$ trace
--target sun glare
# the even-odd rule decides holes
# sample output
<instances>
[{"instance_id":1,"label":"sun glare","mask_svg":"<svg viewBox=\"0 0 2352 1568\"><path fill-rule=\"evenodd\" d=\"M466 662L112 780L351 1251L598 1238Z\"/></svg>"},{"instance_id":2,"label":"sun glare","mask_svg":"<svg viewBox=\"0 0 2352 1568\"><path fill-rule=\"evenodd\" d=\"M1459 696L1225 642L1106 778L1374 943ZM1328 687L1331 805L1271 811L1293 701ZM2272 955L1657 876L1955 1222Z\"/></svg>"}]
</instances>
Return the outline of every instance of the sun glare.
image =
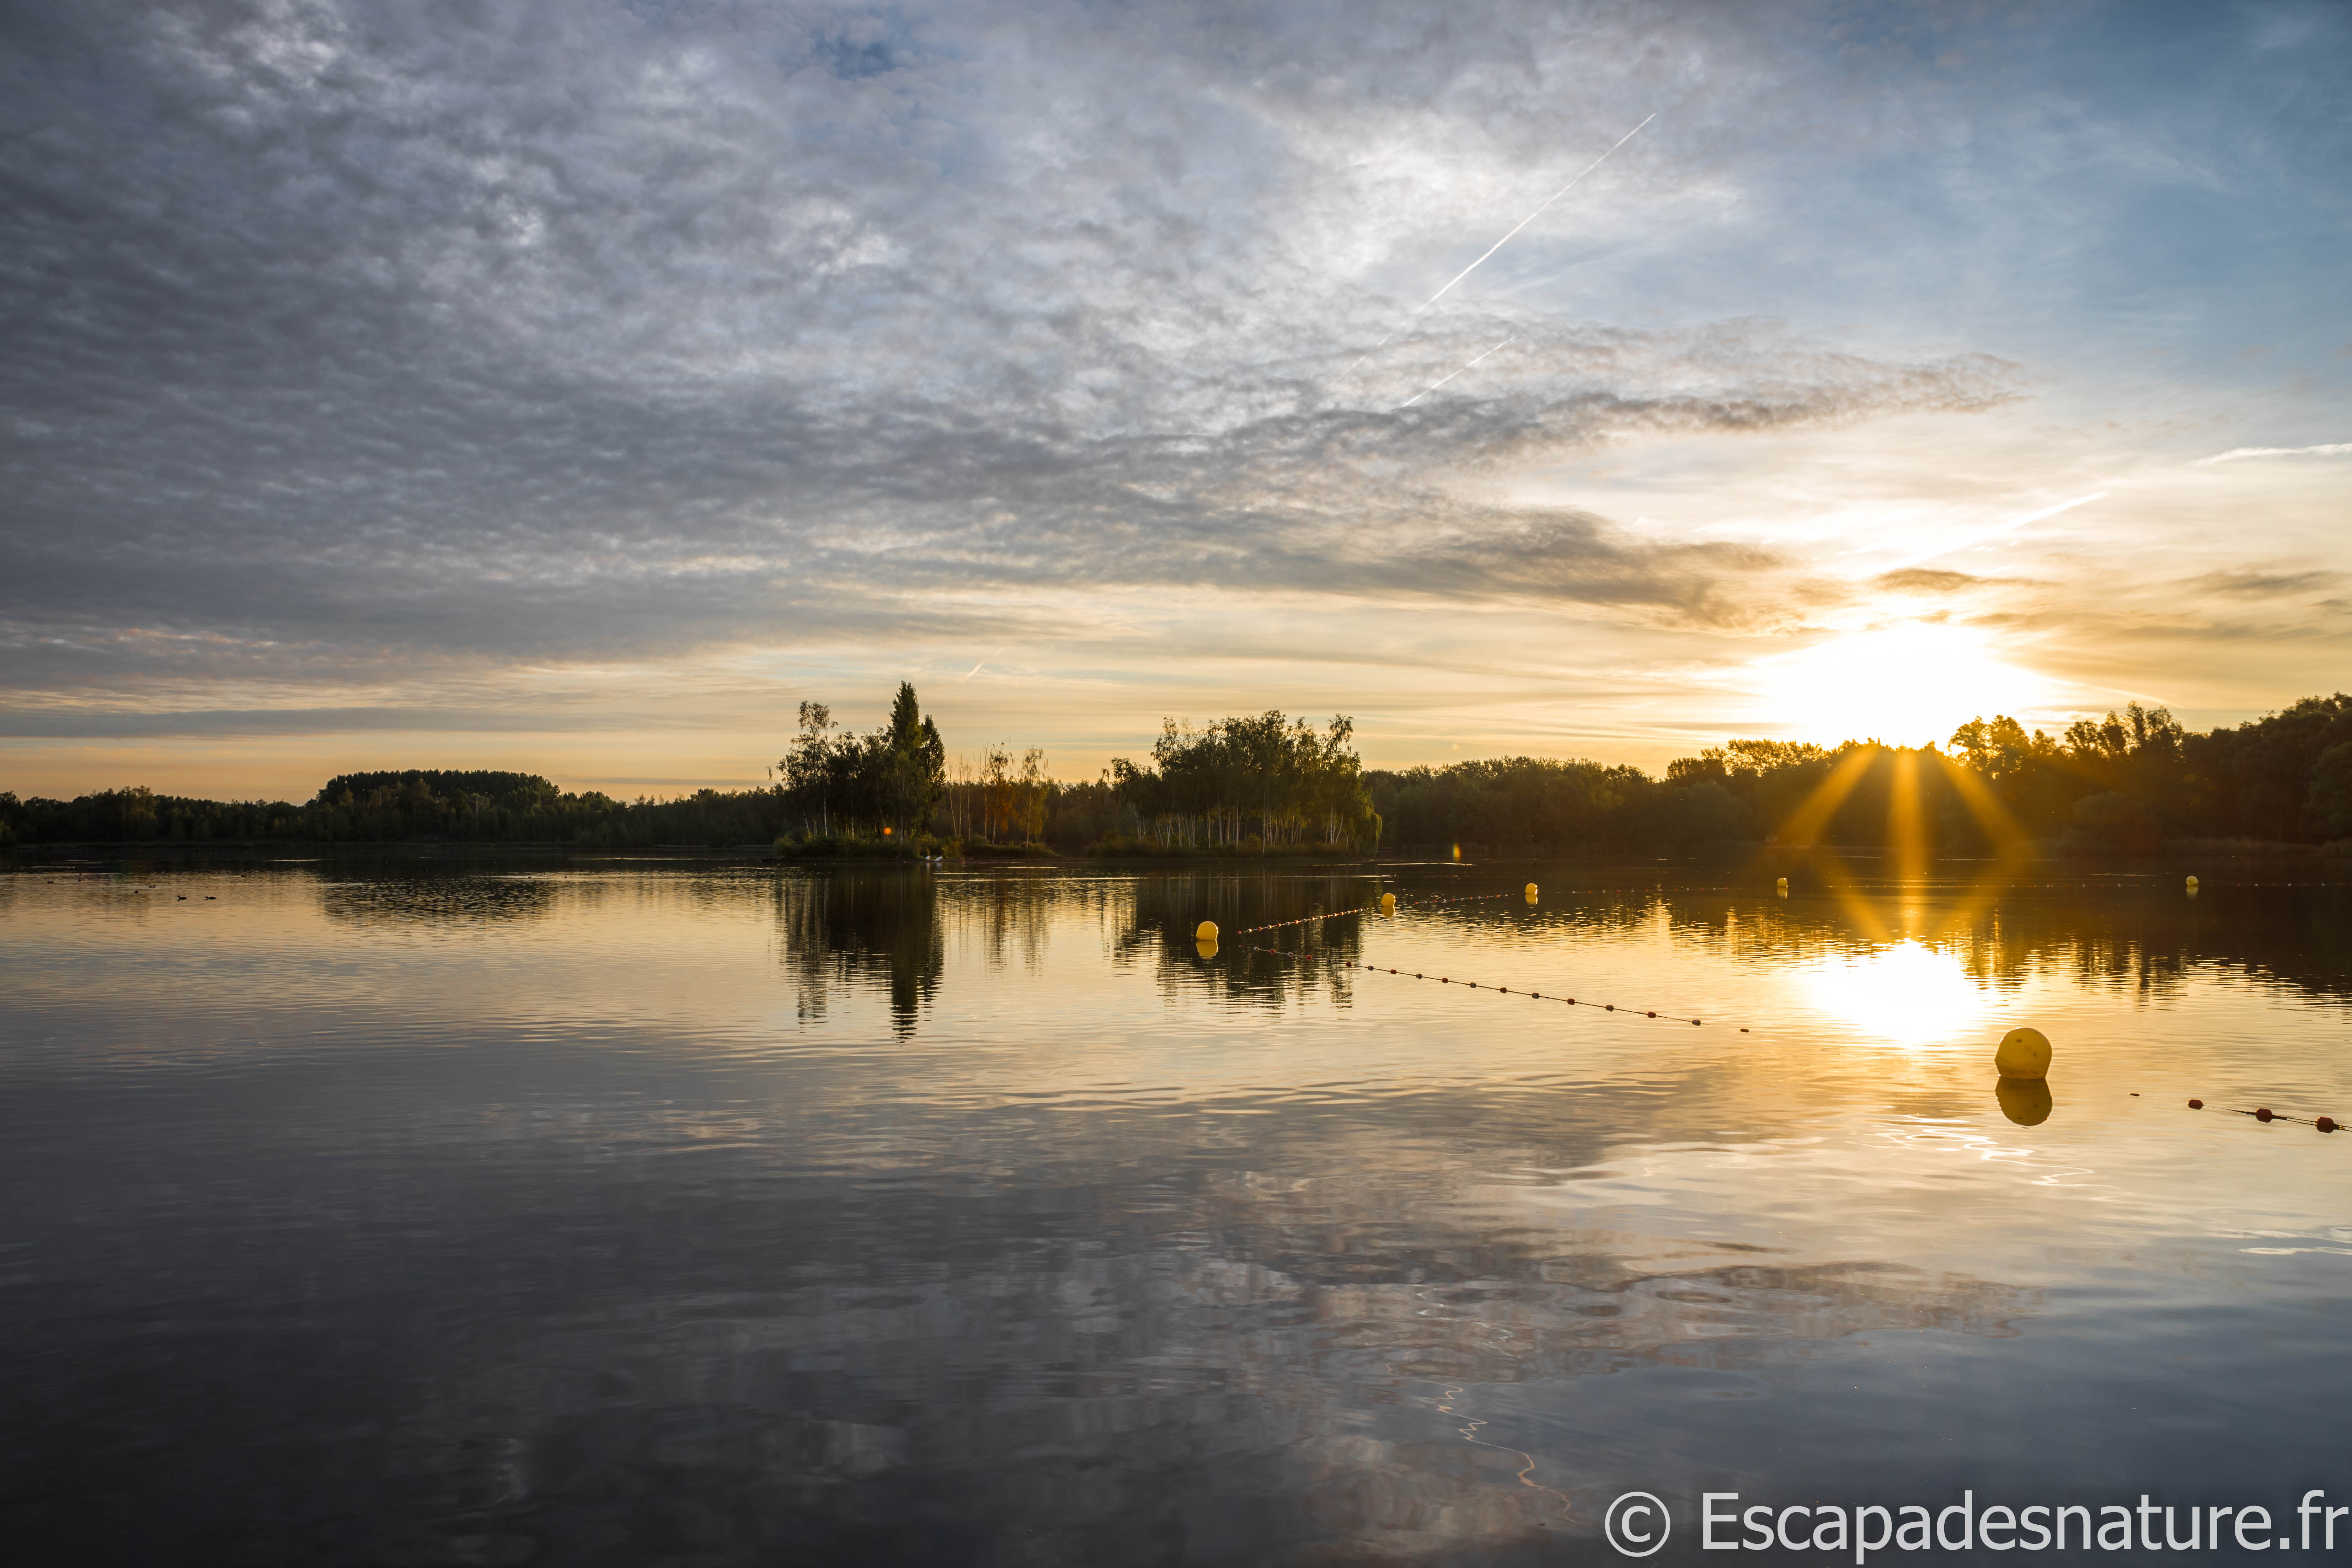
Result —
<instances>
[{"instance_id":1,"label":"sun glare","mask_svg":"<svg viewBox=\"0 0 2352 1568\"><path fill-rule=\"evenodd\" d=\"M1812 970L1807 987L1818 1005L1869 1035L1900 1044L1916 1046L1971 1028L1986 1010L1983 991L1969 978L1957 956L1908 939L1871 953L1831 959Z\"/></svg>"},{"instance_id":2,"label":"sun glare","mask_svg":"<svg viewBox=\"0 0 2352 1568\"><path fill-rule=\"evenodd\" d=\"M1913 622L1895 627L1844 634L1797 653L1759 660L1754 666L1765 720L1795 736L1830 744L1847 739L1878 739L1892 744L1942 742L1968 719L2031 707L2042 684L2035 677L1994 657L1988 637L1974 629Z\"/></svg>"}]
</instances>

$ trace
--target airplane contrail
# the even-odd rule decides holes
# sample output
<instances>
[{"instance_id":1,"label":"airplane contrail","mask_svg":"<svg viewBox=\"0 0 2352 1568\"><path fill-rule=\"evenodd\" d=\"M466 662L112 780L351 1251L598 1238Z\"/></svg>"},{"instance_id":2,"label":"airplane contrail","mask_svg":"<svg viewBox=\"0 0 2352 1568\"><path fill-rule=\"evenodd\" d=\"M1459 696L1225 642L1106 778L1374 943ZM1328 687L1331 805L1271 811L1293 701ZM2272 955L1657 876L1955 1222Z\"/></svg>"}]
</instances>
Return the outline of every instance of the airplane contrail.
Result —
<instances>
[{"instance_id":1,"label":"airplane contrail","mask_svg":"<svg viewBox=\"0 0 2352 1568\"><path fill-rule=\"evenodd\" d=\"M2352 443L2339 443L2289 448L2269 447L2241 447L2199 460L2196 467L2253 458L2301 455L2331 456L2352 454Z\"/></svg>"},{"instance_id":2,"label":"airplane contrail","mask_svg":"<svg viewBox=\"0 0 2352 1568\"><path fill-rule=\"evenodd\" d=\"M1513 341L1515 336L1504 340L1438 382L1425 388L1399 406L1399 411L1412 405L1461 374Z\"/></svg>"},{"instance_id":3,"label":"airplane contrail","mask_svg":"<svg viewBox=\"0 0 2352 1568\"><path fill-rule=\"evenodd\" d=\"M1558 200L1656 117L1653 112L1528 216L1481 255L1407 316L1407 322L1430 308ZM1402 331L1405 323L1402 323L1341 374L1344 379Z\"/></svg>"},{"instance_id":4,"label":"airplane contrail","mask_svg":"<svg viewBox=\"0 0 2352 1568\"><path fill-rule=\"evenodd\" d=\"M998 652L1003 651L1003 647L1008 645L1001 645L996 648L991 650L981 661L977 662L966 675L959 679L959 684L967 682Z\"/></svg>"},{"instance_id":5,"label":"airplane contrail","mask_svg":"<svg viewBox=\"0 0 2352 1568\"><path fill-rule=\"evenodd\" d=\"M1935 558L1971 546L2028 524L2103 498L2109 492L2095 492L2016 518L1974 535L1937 547L1895 563L1882 569L1883 572L1899 571Z\"/></svg>"}]
</instances>

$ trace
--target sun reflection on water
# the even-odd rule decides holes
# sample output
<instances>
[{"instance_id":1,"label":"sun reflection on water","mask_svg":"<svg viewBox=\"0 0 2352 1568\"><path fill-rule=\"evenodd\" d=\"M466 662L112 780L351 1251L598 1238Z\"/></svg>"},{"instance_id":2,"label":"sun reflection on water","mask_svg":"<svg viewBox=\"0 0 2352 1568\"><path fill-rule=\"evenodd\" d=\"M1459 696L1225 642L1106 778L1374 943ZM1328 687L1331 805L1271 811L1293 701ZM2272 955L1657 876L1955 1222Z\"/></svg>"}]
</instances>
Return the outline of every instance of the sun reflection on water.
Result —
<instances>
[{"instance_id":1,"label":"sun reflection on water","mask_svg":"<svg viewBox=\"0 0 2352 1568\"><path fill-rule=\"evenodd\" d=\"M1817 1005L1865 1033L1904 1045L1916 1045L1949 1037L1977 1026L1986 1010L1987 999L1981 988L1969 977L1957 954L1906 939L1875 951L1831 958L1810 972L1807 988Z\"/></svg>"}]
</instances>

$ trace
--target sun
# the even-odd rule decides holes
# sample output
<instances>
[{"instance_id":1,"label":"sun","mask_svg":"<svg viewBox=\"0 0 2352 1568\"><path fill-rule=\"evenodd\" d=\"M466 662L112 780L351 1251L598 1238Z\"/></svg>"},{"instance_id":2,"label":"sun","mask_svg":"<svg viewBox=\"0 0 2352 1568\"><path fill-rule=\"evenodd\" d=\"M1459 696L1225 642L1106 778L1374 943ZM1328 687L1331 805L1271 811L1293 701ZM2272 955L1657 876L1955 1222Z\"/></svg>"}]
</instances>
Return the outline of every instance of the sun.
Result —
<instances>
[{"instance_id":1,"label":"sun","mask_svg":"<svg viewBox=\"0 0 2352 1568\"><path fill-rule=\"evenodd\" d=\"M1918 1045L1964 1033L1975 1026L1987 1009L1987 995L1968 975L1957 955L1908 938L1871 952L1830 958L1814 966L1808 974L1808 989L1817 1005L1870 1036L1904 1045Z\"/></svg>"},{"instance_id":2,"label":"sun","mask_svg":"<svg viewBox=\"0 0 2352 1568\"><path fill-rule=\"evenodd\" d=\"M1888 627L1843 633L1799 652L1759 659L1749 666L1761 717L1775 727L1831 744L1847 739L1874 739L1904 746L1942 742L1969 719L2032 707L2043 684L2038 678L2000 658L1982 631L1937 623L1912 622Z\"/></svg>"}]
</instances>

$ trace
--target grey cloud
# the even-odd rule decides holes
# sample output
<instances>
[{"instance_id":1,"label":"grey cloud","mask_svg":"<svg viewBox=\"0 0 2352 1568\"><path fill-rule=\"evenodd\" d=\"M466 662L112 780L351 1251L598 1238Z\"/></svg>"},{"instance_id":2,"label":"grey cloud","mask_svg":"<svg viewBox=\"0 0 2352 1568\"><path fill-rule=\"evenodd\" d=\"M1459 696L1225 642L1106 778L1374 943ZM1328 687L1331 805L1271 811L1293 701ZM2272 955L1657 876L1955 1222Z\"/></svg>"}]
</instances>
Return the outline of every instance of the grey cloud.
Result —
<instances>
[{"instance_id":1,"label":"grey cloud","mask_svg":"<svg viewBox=\"0 0 2352 1568\"><path fill-rule=\"evenodd\" d=\"M2244 571L2211 573L2186 581L2182 585L2193 593L2225 595L2244 597L2297 597L2336 587L2347 580L2344 573L2327 570L2306 570L2296 572Z\"/></svg>"},{"instance_id":2,"label":"grey cloud","mask_svg":"<svg viewBox=\"0 0 2352 1568\"><path fill-rule=\"evenodd\" d=\"M450 731L568 731L603 727L583 716L465 708L377 708L278 709L152 711L0 710L0 738L68 738L231 737L352 732Z\"/></svg>"},{"instance_id":3,"label":"grey cloud","mask_svg":"<svg viewBox=\"0 0 2352 1568\"><path fill-rule=\"evenodd\" d=\"M1634 543L1585 513L1528 513L1471 499L1497 466L1647 433L1758 432L1913 412L1969 413L2015 395L2017 367L1983 355L1866 358L1762 321L1605 326L1500 294L1431 314L1349 376L1447 255L1429 220L1483 236L1517 195L1448 186L1447 153L1524 171L1530 189L1666 100L1688 136L1633 143L1581 222L1665 185L1742 111L1781 89L1767 13L1502 7L1473 27L1419 6L1191 12L1149 7L736 12L287 3L16 12L0 36L12 90L0 112L0 636L16 685L128 682L163 673L326 681L451 661L654 655L735 641L971 629L926 593L945 585L1191 584L1445 595L1532 595L1717 621L1727 583L1775 564L1758 552ZM1514 347L1409 409L1399 404L1507 331Z\"/></svg>"},{"instance_id":4,"label":"grey cloud","mask_svg":"<svg viewBox=\"0 0 2352 1568\"><path fill-rule=\"evenodd\" d=\"M1784 591L1793 603L1813 609L1842 607L1869 602L1878 595L1895 594L1932 599L1957 599L1994 591L2046 588L2049 584L2029 578L1984 576L1943 568L1912 567L1883 573L1865 580L1806 576L1788 583ZM1906 612L1913 620L1941 623L1958 614L1979 626L2011 624L2023 613L1976 608L1962 612L1949 605L1935 609Z\"/></svg>"},{"instance_id":5,"label":"grey cloud","mask_svg":"<svg viewBox=\"0 0 2352 1568\"><path fill-rule=\"evenodd\" d=\"M1873 586L1883 591L1932 595L1958 594L1996 587L2011 587L2031 585L2027 579L1974 575L1958 571L1929 568L1906 568L1880 574L1872 580Z\"/></svg>"}]
</instances>

